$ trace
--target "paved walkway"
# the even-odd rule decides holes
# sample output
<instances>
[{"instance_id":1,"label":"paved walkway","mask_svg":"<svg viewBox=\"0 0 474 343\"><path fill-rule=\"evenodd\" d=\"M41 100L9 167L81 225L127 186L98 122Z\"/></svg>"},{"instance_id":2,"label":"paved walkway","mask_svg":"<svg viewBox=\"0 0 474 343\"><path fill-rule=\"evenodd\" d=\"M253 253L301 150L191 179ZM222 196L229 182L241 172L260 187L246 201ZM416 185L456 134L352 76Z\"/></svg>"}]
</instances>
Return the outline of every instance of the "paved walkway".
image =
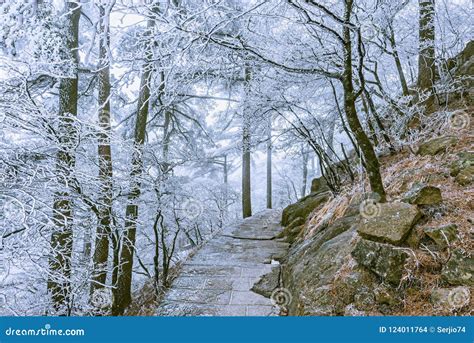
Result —
<instances>
[{"instance_id":1,"label":"paved walkway","mask_svg":"<svg viewBox=\"0 0 474 343\"><path fill-rule=\"evenodd\" d=\"M180 274L174 281L172 286L165 296L164 300L158 308L157 315L162 316L262 316L277 315L277 310L268 299L249 290L259 278L269 272L274 265L270 264L273 258L277 259L285 253L288 247L286 243L278 241L272 238L281 231L279 224L282 212L274 210L266 210L244 220L237 226L227 228L211 240L190 259L184 265Z\"/></svg>"}]
</instances>

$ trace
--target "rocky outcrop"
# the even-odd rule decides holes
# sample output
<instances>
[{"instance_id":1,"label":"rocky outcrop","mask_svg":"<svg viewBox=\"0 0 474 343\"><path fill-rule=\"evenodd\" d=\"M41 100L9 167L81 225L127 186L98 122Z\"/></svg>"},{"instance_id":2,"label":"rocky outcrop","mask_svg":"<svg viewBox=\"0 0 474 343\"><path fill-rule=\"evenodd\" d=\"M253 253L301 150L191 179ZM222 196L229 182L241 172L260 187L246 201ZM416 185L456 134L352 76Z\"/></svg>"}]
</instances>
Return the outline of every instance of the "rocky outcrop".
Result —
<instances>
[{"instance_id":1,"label":"rocky outcrop","mask_svg":"<svg viewBox=\"0 0 474 343\"><path fill-rule=\"evenodd\" d=\"M458 141L458 138L453 136L444 136L429 140L421 144L418 149L417 154L422 156L431 155L435 155L446 151L450 147L456 145Z\"/></svg>"},{"instance_id":2,"label":"rocky outcrop","mask_svg":"<svg viewBox=\"0 0 474 343\"><path fill-rule=\"evenodd\" d=\"M466 256L462 251L458 250L454 250L449 260L443 267L441 275L445 281L452 285L459 285L474 286L474 258L471 256Z\"/></svg>"},{"instance_id":3,"label":"rocky outcrop","mask_svg":"<svg viewBox=\"0 0 474 343\"><path fill-rule=\"evenodd\" d=\"M286 242L291 243L293 243L296 238L300 233L303 228L303 224L305 223L305 219L301 217L296 217L290 224L286 226L282 232L275 237L278 238L285 238Z\"/></svg>"},{"instance_id":4,"label":"rocky outcrop","mask_svg":"<svg viewBox=\"0 0 474 343\"><path fill-rule=\"evenodd\" d=\"M377 204L379 214L362 220L357 230L360 235L365 238L379 242L395 244L396 245L400 245L405 239L414 225L421 216L420 212L416 206L404 203L384 203L382 204Z\"/></svg>"},{"instance_id":5,"label":"rocky outcrop","mask_svg":"<svg viewBox=\"0 0 474 343\"><path fill-rule=\"evenodd\" d=\"M311 187L311 193L319 193L324 192L329 190L329 188L326 179L323 177L318 177L320 178L315 178L312 180Z\"/></svg>"},{"instance_id":6,"label":"rocky outcrop","mask_svg":"<svg viewBox=\"0 0 474 343\"><path fill-rule=\"evenodd\" d=\"M438 204L442 202L442 197L440 189L436 187L427 185L423 183L416 183L405 195L403 201L411 204L424 205L434 205Z\"/></svg>"},{"instance_id":7,"label":"rocky outcrop","mask_svg":"<svg viewBox=\"0 0 474 343\"><path fill-rule=\"evenodd\" d=\"M398 284L400 282L403 272L405 262L408 256L406 252L399 248L387 244L383 244L363 239L361 239L356 246L352 254L355 260L361 265L367 268L382 278L382 279L394 284Z\"/></svg>"},{"instance_id":8,"label":"rocky outcrop","mask_svg":"<svg viewBox=\"0 0 474 343\"><path fill-rule=\"evenodd\" d=\"M439 165L439 176L428 175L417 179L428 183L414 183L409 178L404 185L414 184L407 193L393 193L401 202L378 203L371 195L352 194L350 199L328 197L327 186L322 178L314 180L311 195L288 207L284 210L283 223L287 226L278 237L284 237L291 245L287 256L281 259L281 271L278 288L286 289L291 295L292 302L285 308L285 313L292 315L352 315L395 314L413 310L407 302L415 300L416 306L427 299L427 281L437 280L439 287L433 289L431 298L432 314L461 313L466 310L457 294L465 294L473 286L474 264L472 257L456 247L467 247L459 237L465 238L465 223L462 218L452 217L459 224L437 225L436 221L452 211L452 198L444 203L443 197L451 196L454 187L445 183L453 181L446 173L444 168L449 167L451 176L455 178L465 170L468 175L473 159L472 153L457 153L455 162L446 165L440 158L432 159L434 165ZM419 155L434 155L445 151L457 143L458 137L447 136L433 139L420 145ZM259 293L268 296L277 284L275 276L270 275L255 286L265 289ZM319 208L323 209L308 220L309 214ZM447 161L452 161L452 155L445 155ZM331 199L331 203L323 207Z\"/></svg>"},{"instance_id":9,"label":"rocky outcrop","mask_svg":"<svg viewBox=\"0 0 474 343\"><path fill-rule=\"evenodd\" d=\"M420 215L416 206L404 203L377 204L379 211L377 216L368 219L360 215L365 212L361 207L362 198L350 203L343 216L329 223L325 221L314 228L313 236L305 240L295 241L286 258L282 260L281 283L292 295L292 302L288 307L289 315L326 315L363 314L374 309L387 314L392 308L400 304L399 298L389 284L398 285L403 275L404 267L408 254L401 248L380 242L400 243L405 239ZM298 220L288 226L292 227L302 221ZM387 281L386 286L380 286L380 281ZM379 240L375 242L367 239ZM361 232L364 238L359 237Z\"/></svg>"},{"instance_id":10,"label":"rocky outcrop","mask_svg":"<svg viewBox=\"0 0 474 343\"><path fill-rule=\"evenodd\" d=\"M332 284L336 277L338 272L354 248L356 235L355 230L346 227L344 232L332 238L326 239L331 236L319 235L302 246L290 250L289 257L284 261L283 272L283 286L288 289L293 296L293 300L289 308L290 315L329 315L334 313L338 296L332 292Z\"/></svg>"},{"instance_id":11,"label":"rocky outcrop","mask_svg":"<svg viewBox=\"0 0 474 343\"><path fill-rule=\"evenodd\" d=\"M282 219L282 225L286 226L296 219L301 217L304 221L312 211L317 207L328 200L330 196L330 192L323 192L321 193L313 193L299 200L297 203L290 205L283 210Z\"/></svg>"}]
</instances>

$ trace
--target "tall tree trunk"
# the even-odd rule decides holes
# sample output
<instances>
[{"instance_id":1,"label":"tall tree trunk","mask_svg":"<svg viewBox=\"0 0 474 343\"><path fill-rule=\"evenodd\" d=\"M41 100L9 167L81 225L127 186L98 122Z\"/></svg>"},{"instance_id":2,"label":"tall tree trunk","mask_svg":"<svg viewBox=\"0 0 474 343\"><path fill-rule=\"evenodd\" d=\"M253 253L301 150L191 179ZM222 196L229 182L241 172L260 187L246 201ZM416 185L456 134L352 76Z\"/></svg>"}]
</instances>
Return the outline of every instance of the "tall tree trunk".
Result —
<instances>
[{"instance_id":1,"label":"tall tree trunk","mask_svg":"<svg viewBox=\"0 0 474 343\"><path fill-rule=\"evenodd\" d=\"M267 153L266 176L266 183L267 181L266 190L266 206L268 209L272 209L272 118L270 115L268 119L267 132L267 149L266 153Z\"/></svg>"},{"instance_id":2,"label":"tall tree trunk","mask_svg":"<svg viewBox=\"0 0 474 343\"><path fill-rule=\"evenodd\" d=\"M399 56L395 38L394 30L392 24L390 24L389 27L390 32L389 41L392 49L392 53L396 66L398 73L401 86L403 95L408 97L409 93L407 82L404 73L400 58Z\"/></svg>"},{"instance_id":3,"label":"tall tree trunk","mask_svg":"<svg viewBox=\"0 0 474 343\"><path fill-rule=\"evenodd\" d=\"M374 146L378 146L379 144L377 135L371 119L368 106L364 96L364 94L361 95L362 103L362 107L366 116L366 121L369 129L370 137L374 145Z\"/></svg>"},{"instance_id":4,"label":"tall tree trunk","mask_svg":"<svg viewBox=\"0 0 474 343\"><path fill-rule=\"evenodd\" d=\"M169 156L171 137L172 133L170 129L172 114L171 109L167 108L163 100L165 93L166 83L166 79L164 71L160 71L160 82L158 99L159 103L162 107L163 113L164 113L163 128L162 153L162 157L164 162L166 166L165 173L168 168Z\"/></svg>"},{"instance_id":5,"label":"tall tree trunk","mask_svg":"<svg viewBox=\"0 0 474 343\"><path fill-rule=\"evenodd\" d=\"M251 193L251 152L250 154L251 146L251 123L250 106L244 106L243 113L242 145L242 203L243 219L252 216ZM251 77L250 68L246 67L244 71L244 77L245 81L244 86L246 90L244 96L247 97L249 84ZM247 98L243 101L247 102Z\"/></svg>"},{"instance_id":6,"label":"tall tree trunk","mask_svg":"<svg viewBox=\"0 0 474 343\"><path fill-rule=\"evenodd\" d=\"M435 0L419 0L419 49L418 72L418 88L422 91L427 91L431 94L425 103L427 110L430 112L434 103L433 87L435 80L436 71L435 60L435 26L434 22L435 18Z\"/></svg>"},{"instance_id":7,"label":"tall tree trunk","mask_svg":"<svg viewBox=\"0 0 474 343\"><path fill-rule=\"evenodd\" d=\"M75 149L77 138L77 133L75 127L75 121L77 114L78 92L78 36L80 12L80 7L76 2L71 1L67 2L67 29L66 33L67 47L71 54L74 69L69 77L61 78L59 88L59 129L59 147L56 158L56 169L58 174L59 188L54 195L53 211L54 229L51 236L51 256L49 262L50 273L47 286L53 302L53 306L59 315L69 315L71 311L71 284L70 280L71 272L71 260L73 244L73 203L69 187L73 183L75 164Z\"/></svg>"},{"instance_id":8,"label":"tall tree trunk","mask_svg":"<svg viewBox=\"0 0 474 343\"><path fill-rule=\"evenodd\" d=\"M131 180L131 184L125 216L126 216L124 231L121 241L121 247L119 261L119 266L113 266L119 269L117 280L117 284L113 292L112 315L122 315L131 302L132 298L131 293L133 262L138 214L138 206L137 202L141 193L141 183L140 179L143 169L143 147L145 140L150 98L150 82L152 74L152 44L148 44L145 54L145 62L142 68L142 72L137 109L134 138L134 149L131 162L132 168L130 176ZM154 20L150 19L147 24L147 28L150 35L155 24Z\"/></svg>"},{"instance_id":9,"label":"tall tree trunk","mask_svg":"<svg viewBox=\"0 0 474 343\"><path fill-rule=\"evenodd\" d=\"M344 108L348 123L351 130L363 155L366 172L367 172L372 192L378 194L381 202L386 202L386 195L381 175L379 162L372 145L362 126L358 117L355 104L356 98L354 90L352 70L352 52L351 29L348 24L343 27L344 51L344 69L342 82L344 91ZM346 5L344 19L346 23L350 23L351 11L352 13L353 0L347 0Z\"/></svg>"},{"instance_id":10,"label":"tall tree trunk","mask_svg":"<svg viewBox=\"0 0 474 343\"><path fill-rule=\"evenodd\" d=\"M228 186L228 168L227 155L224 155L223 160L223 171L224 191L224 212L226 217L227 217L228 211L228 199L229 197L228 192L229 194Z\"/></svg>"},{"instance_id":11,"label":"tall tree trunk","mask_svg":"<svg viewBox=\"0 0 474 343\"><path fill-rule=\"evenodd\" d=\"M110 112L110 77L108 52L110 47L109 18L110 9L100 5L99 9L100 19L100 27L99 66L100 64L99 79L98 102L99 108L98 115L100 131L98 137L98 157L100 188L99 211L98 225L96 231L93 261L94 266L90 292L92 296L96 290L105 288L107 276L107 270L109 251L109 239L111 231L112 198L113 196L112 178L113 174L110 138L111 133Z\"/></svg>"}]
</instances>

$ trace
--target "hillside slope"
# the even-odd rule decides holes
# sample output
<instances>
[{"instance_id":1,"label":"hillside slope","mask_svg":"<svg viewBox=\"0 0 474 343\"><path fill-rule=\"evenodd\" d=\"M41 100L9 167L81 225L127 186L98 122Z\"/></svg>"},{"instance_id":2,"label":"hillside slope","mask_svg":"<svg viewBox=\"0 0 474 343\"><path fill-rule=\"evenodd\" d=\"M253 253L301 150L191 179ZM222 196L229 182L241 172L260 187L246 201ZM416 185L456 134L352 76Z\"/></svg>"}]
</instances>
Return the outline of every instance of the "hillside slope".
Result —
<instances>
[{"instance_id":1,"label":"hillside slope","mask_svg":"<svg viewBox=\"0 0 474 343\"><path fill-rule=\"evenodd\" d=\"M296 216L281 234L292 244L289 254L283 261L281 286L287 289L292 297L287 309L290 315L378 315L385 314L408 315L426 315L471 314L473 309L472 293L474 284L473 233L474 190L472 186L474 164L473 137L466 132L458 137L450 136L433 139L421 145L416 156L407 151L382 159L384 176L390 201L381 205L372 199L364 199L361 187L350 188L336 197L331 197L313 210L306 218L299 216L303 202L286 208L283 218ZM322 199L329 196L320 180L316 180L310 197Z\"/></svg>"}]
</instances>

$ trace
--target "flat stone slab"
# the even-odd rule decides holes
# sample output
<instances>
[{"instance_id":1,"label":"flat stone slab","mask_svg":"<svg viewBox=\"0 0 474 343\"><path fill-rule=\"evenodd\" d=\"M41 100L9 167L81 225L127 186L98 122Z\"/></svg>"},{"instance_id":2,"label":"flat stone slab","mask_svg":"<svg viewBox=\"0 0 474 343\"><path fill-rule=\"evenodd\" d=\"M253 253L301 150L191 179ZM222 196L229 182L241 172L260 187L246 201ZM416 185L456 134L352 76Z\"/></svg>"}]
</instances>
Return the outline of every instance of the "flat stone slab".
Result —
<instances>
[{"instance_id":1,"label":"flat stone slab","mask_svg":"<svg viewBox=\"0 0 474 343\"><path fill-rule=\"evenodd\" d=\"M233 305L261 305L265 306L265 305L269 306L269 299L262 296L251 291L233 291L231 295L230 304Z\"/></svg>"},{"instance_id":2,"label":"flat stone slab","mask_svg":"<svg viewBox=\"0 0 474 343\"><path fill-rule=\"evenodd\" d=\"M416 205L412 205L404 203L384 203L382 204L377 204L375 209L373 215L367 216L364 207L361 207L361 212L363 219L358 226L357 230L360 235L365 238L371 240L384 243L388 243L398 245L402 243L409 233L413 226L421 216L421 214Z\"/></svg>"},{"instance_id":3,"label":"flat stone slab","mask_svg":"<svg viewBox=\"0 0 474 343\"><path fill-rule=\"evenodd\" d=\"M266 210L242 221L240 225L231 226L225 229L208 242L189 260L185 262L179 275L174 281L157 310L157 315L162 316L269 316L278 315L278 310L269 299L250 291L251 287L265 274L269 273L274 265L267 263L272 259L285 254L288 249L288 244L273 239L281 230L279 223L282 212L274 210Z\"/></svg>"},{"instance_id":4,"label":"flat stone slab","mask_svg":"<svg viewBox=\"0 0 474 343\"><path fill-rule=\"evenodd\" d=\"M169 291L167 295L167 299L174 301L181 301L194 303L198 303L220 305L225 305L230 303L232 291L226 290L194 289L184 289L174 288Z\"/></svg>"}]
</instances>

